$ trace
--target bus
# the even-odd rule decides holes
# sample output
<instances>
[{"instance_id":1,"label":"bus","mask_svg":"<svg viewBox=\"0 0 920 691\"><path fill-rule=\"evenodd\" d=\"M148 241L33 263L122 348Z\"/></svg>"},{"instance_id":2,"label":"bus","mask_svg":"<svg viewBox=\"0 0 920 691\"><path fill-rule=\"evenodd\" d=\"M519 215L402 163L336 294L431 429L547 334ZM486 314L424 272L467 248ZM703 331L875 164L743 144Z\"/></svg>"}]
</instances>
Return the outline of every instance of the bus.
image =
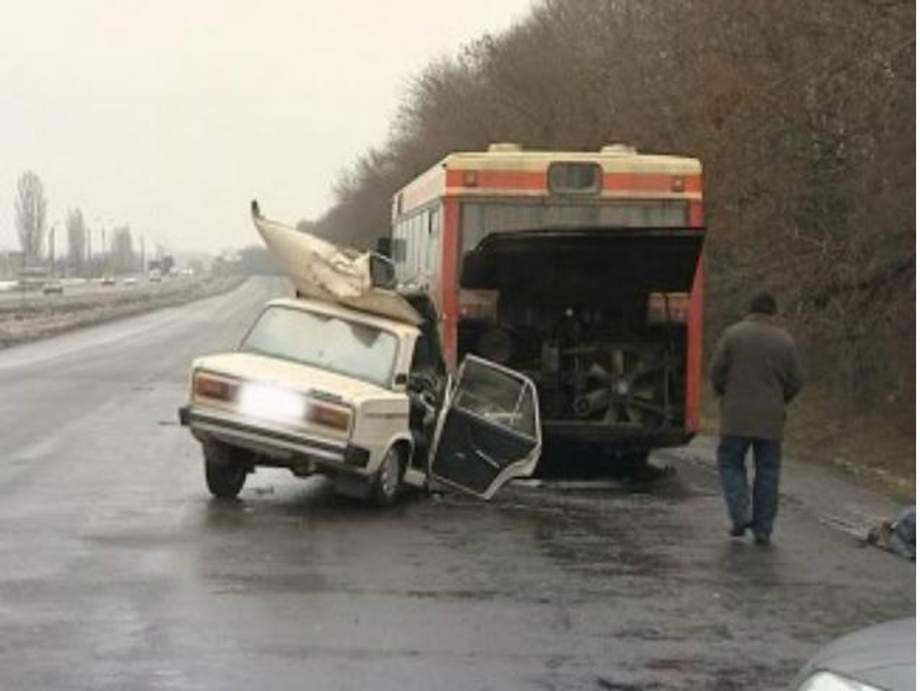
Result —
<instances>
[{"instance_id":1,"label":"bus","mask_svg":"<svg viewBox=\"0 0 920 691\"><path fill-rule=\"evenodd\" d=\"M398 191L393 198L391 235L383 245L394 263L398 289L407 294L424 294L436 319L445 363L450 370L467 354L478 355L524 373L537 384L544 437L613 447L618 458L646 458L650 449L687 444L700 426L703 288L701 253L704 234L701 162L695 158L644 154L622 143L605 146L598 152L524 150L519 144L492 144L486 151L452 153Z\"/></svg>"}]
</instances>

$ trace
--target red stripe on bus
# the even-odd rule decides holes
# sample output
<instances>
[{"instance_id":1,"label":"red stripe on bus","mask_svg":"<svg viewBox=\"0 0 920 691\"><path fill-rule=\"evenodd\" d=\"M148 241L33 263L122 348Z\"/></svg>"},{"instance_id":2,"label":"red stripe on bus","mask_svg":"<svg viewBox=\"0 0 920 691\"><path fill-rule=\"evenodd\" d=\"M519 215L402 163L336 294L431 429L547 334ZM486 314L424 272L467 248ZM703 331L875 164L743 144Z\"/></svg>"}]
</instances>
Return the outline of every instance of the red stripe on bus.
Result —
<instances>
[{"instance_id":1,"label":"red stripe on bus","mask_svg":"<svg viewBox=\"0 0 920 691\"><path fill-rule=\"evenodd\" d=\"M443 316L441 323L440 335L446 364L450 370L454 370L458 363L458 326L459 308L458 303L459 281L458 271L460 238L459 229L459 202L455 199L445 199L443 210L442 251L441 283L440 287Z\"/></svg>"},{"instance_id":2,"label":"red stripe on bus","mask_svg":"<svg viewBox=\"0 0 920 691\"><path fill-rule=\"evenodd\" d=\"M608 191L619 190L631 190L647 192L678 193L699 193L701 189L701 181L699 176L686 176L671 174L647 173L605 173L604 178L604 190ZM683 189L675 189L675 183L677 179L682 180Z\"/></svg>"},{"instance_id":3,"label":"red stripe on bus","mask_svg":"<svg viewBox=\"0 0 920 691\"><path fill-rule=\"evenodd\" d=\"M526 190L546 190L546 172L490 170L447 170L446 183L448 187L491 188L504 188ZM475 176L475 184L465 184L466 176Z\"/></svg>"},{"instance_id":4,"label":"red stripe on bus","mask_svg":"<svg viewBox=\"0 0 920 691\"><path fill-rule=\"evenodd\" d=\"M472 170L447 170L445 183L448 188L462 188L473 189L477 188L517 190L535 190L546 191L547 187L546 173L541 171ZM629 190L639 192L652 192L697 194L701 192L701 177L697 175L684 175L653 173L605 173L603 190L609 191ZM675 183L678 179L682 181L683 189L675 189Z\"/></svg>"},{"instance_id":5,"label":"red stripe on bus","mask_svg":"<svg viewBox=\"0 0 920 691\"><path fill-rule=\"evenodd\" d=\"M700 399L702 387L703 368L702 357L703 315L703 298L704 276L703 260L701 255L698 263L690 296L688 310L685 397L686 402L685 417L685 428L692 433L699 431L700 421ZM702 201L690 201L688 224L694 227L702 227L704 215Z\"/></svg>"}]
</instances>

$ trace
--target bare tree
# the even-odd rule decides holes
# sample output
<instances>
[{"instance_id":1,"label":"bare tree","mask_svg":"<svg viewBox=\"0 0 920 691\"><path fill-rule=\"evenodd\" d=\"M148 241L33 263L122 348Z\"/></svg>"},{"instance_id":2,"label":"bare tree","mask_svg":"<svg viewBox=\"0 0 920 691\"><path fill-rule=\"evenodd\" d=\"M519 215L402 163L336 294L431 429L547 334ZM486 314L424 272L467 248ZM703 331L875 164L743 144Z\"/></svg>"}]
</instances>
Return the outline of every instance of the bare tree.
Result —
<instances>
[{"instance_id":1,"label":"bare tree","mask_svg":"<svg viewBox=\"0 0 920 691\"><path fill-rule=\"evenodd\" d=\"M66 223L68 242L68 260L71 270L81 274L84 266L86 253L86 243L87 231L81 210L78 208L69 210L67 217Z\"/></svg>"},{"instance_id":2,"label":"bare tree","mask_svg":"<svg viewBox=\"0 0 920 691\"><path fill-rule=\"evenodd\" d=\"M43 184L37 174L30 170L24 172L17 181L17 192L15 200L15 219L19 240L27 262L36 262L40 259L44 240L47 209L47 201L44 194Z\"/></svg>"},{"instance_id":3,"label":"bare tree","mask_svg":"<svg viewBox=\"0 0 920 691\"><path fill-rule=\"evenodd\" d=\"M133 241L130 228L126 226L116 228L113 232L112 243L112 268L117 271L129 271L135 268L136 263L133 246Z\"/></svg>"}]
</instances>

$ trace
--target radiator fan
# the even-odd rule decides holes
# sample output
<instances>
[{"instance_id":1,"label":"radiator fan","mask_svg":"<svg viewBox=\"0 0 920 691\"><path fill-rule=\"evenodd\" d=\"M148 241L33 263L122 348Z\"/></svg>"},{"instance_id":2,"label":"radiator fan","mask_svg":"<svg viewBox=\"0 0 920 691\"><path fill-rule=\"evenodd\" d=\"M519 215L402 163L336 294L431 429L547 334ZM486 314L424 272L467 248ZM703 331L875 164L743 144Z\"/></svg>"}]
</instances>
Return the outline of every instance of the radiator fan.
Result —
<instances>
[{"instance_id":1,"label":"radiator fan","mask_svg":"<svg viewBox=\"0 0 920 691\"><path fill-rule=\"evenodd\" d=\"M628 424L648 428L657 428L670 424L672 416L668 392L668 383L671 377L672 364L664 350L645 345L613 344L597 350L585 369L585 392L574 401L574 409L577 416L584 419L597 419L612 423Z\"/></svg>"}]
</instances>

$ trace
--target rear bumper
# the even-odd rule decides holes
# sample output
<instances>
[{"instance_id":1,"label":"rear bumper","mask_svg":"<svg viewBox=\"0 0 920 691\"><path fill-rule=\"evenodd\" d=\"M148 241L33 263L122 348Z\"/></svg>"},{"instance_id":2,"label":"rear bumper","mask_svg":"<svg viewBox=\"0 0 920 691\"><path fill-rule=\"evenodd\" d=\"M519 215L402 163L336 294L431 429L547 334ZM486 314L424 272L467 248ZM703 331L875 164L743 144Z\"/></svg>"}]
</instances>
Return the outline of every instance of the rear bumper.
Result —
<instances>
[{"instance_id":1,"label":"rear bumper","mask_svg":"<svg viewBox=\"0 0 920 691\"><path fill-rule=\"evenodd\" d=\"M565 420L543 420L543 433L546 438L564 441L569 440L584 443L615 446L624 449L647 449L672 447L685 445L694 437L694 433L683 428L670 428L657 430L637 428L632 426L609 424L611 423Z\"/></svg>"},{"instance_id":2,"label":"rear bumper","mask_svg":"<svg viewBox=\"0 0 920 691\"><path fill-rule=\"evenodd\" d=\"M367 474L368 451L344 442L318 438L291 430L268 426L262 421L253 420L240 415L190 406L182 406L178 411L180 424L187 427L200 442L214 439L229 444L239 446L272 456L276 460L265 465L288 465L283 461L289 458L291 466L298 466L307 461L326 468L362 475Z\"/></svg>"}]
</instances>

